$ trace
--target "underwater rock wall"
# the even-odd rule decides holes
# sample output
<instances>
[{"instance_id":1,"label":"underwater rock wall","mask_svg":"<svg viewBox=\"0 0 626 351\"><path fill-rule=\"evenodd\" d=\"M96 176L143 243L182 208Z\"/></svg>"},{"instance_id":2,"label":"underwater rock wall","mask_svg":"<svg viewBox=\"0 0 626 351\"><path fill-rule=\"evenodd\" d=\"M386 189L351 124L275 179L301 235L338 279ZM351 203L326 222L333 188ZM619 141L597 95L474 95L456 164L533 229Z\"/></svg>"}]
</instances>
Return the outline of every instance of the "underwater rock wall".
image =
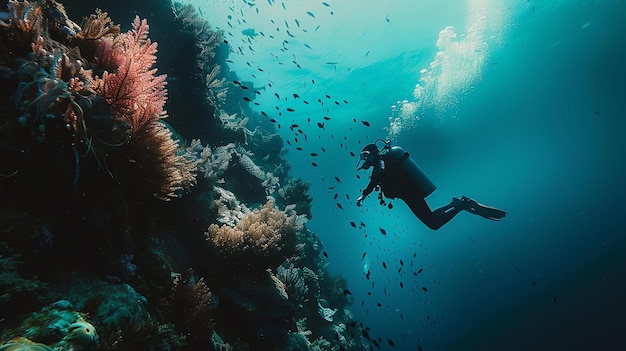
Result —
<instances>
[{"instance_id":1,"label":"underwater rock wall","mask_svg":"<svg viewBox=\"0 0 626 351\"><path fill-rule=\"evenodd\" d=\"M168 43L193 43L188 47L167 47L150 40L151 24L139 16L112 19L105 8L84 14L80 24L69 19L70 2L40 1L11 0L2 4L0 26L0 339L1 350L365 350L368 332L347 308L354 301L343 278L329 275L319 238L305 228L311 216L307 183L290 177L280 137L275 130L246 128L249 121L258 118L241 99L235 72L224 71L229 47L191 7L159 2L124 4L139 14L160 8L160 33L168 33ZM193 76L180 75L174 56L193 63ZM168 52L169 61L158 59L161 52ZM117 20L131 24L118 26Z\"/></svg>"}]
</instances>

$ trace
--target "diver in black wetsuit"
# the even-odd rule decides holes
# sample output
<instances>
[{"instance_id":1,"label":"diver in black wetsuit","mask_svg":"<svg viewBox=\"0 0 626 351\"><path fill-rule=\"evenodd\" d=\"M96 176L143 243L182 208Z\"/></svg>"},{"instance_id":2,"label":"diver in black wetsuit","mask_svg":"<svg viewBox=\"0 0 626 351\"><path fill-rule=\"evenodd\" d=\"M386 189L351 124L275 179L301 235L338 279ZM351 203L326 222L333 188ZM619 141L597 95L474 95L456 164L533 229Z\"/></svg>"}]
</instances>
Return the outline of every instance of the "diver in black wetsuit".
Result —
<instances>
[{"instance_id":1,"label":"diver in black wetsuit","mask_svg":"<svg viewBox=\"0 0 626 351\"><path fill-rule=\"evenodd\" d=\"M393 146L379 138L377 142L382 141L386 144L380 151L375 143L366 145L361 151L359 163L364 162L361 166L357 165L357 170L373 168L369 183L357 200L357 206L361 206L363 200L374 190L381 190L379 197L380 203L384 205L383 195L388 198L401 198L418 218L431 229L436 230L448 222L461 211L465 210L473 214L496 221L504 217L507 213L498 209L480 204L467 197L455 198L447 205L432 211L424 199L434 191L436 187L404 150L397 146Z\"/></svg>"}]
</instances>

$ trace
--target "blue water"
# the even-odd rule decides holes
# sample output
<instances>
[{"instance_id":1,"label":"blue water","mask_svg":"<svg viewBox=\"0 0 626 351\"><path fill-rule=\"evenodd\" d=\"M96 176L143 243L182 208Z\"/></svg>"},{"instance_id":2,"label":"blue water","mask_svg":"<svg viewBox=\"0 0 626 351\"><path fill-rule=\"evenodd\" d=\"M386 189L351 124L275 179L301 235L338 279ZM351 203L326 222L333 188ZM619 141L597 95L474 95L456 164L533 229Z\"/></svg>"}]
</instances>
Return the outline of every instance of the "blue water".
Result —
<instances>
[{"instance_id":1,"label":"blue water","mask_svg":"<svg viewBox=\"0 0 626 351\"><path fill-rule=\"evenodd\" d=\"M306 226L319 235L328 254L331 272L345 276L357 302L350 308L375 336L394 339L398 349L480 350L573 349L625 349L626 304L619 292L626 288L626 202L626 165L622 154L626 149L626 37L623 33L625 1L533 1L461 0L330 1L248 1L195 2L214 27L224 30L232 49L230 69L244 81L267 87L250 107L275 119L287 146L292 175L308 181L313 202L313 218ZM465 195L510 212L502 222L492 222L463 212L439 231L432 231L416 219L401 201L394 201L393 210L379 205L373 193L359 209L354 203L370 176L364 171L355 172L356 158L349 155L377 138L389 138L408 151L439 188L427 199L432 208L447 204L453 196ZM352 228L350 221L366 226Z\"/></svg>"}]
</instances>

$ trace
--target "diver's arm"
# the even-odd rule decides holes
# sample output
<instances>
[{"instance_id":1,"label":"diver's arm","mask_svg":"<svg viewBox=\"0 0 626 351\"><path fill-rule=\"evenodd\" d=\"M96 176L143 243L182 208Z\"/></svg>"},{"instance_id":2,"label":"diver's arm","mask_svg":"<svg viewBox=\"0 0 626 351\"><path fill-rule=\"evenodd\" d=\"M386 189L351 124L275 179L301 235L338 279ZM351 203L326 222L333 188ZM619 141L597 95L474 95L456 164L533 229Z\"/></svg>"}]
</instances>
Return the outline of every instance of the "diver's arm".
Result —
<instances>
[{"instance_id":1,"label":"diver's arm","mask_svg":"<svg viewBox=\"0 0 626 351\"><path fill-rule=\"evenodd\" d=\"M373 175L369 183L366 188L362 191L362 195L358 197L357 202L356 201L357 206L361 206L362 201L374 190L379 183L379 178L381 177L375 176Z\"/></svg>"}]
</instances>

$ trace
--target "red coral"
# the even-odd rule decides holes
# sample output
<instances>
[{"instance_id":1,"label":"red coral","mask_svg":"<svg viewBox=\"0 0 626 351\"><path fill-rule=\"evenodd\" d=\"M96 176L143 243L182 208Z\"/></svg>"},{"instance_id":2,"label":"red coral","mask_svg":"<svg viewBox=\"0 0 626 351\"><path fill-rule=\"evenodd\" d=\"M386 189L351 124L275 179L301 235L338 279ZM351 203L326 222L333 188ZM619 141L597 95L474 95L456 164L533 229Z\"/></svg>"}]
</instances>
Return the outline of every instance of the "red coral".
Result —
<instances>
[{"instance_id":1,"label":"red coral","mask_svg":"<svg viewBox=\"0 0 626 351\"><path fill-rule=\"evenodd\" d=\"M152 43L148 37L148 31L149 27L146 20L141 20L137 15L130 31L120 36L112 43L107 38L102 38L98 52L98 60L103 67L113 72L105 71L97 92L102 95L118 117L130 125L133 133L140 129L148 123L153 122L165 116L163 108L167 99L166 80L166 74L156 76L157 68L152 68L156 61L157 43Z\"/></svg>"}]
</instances>

